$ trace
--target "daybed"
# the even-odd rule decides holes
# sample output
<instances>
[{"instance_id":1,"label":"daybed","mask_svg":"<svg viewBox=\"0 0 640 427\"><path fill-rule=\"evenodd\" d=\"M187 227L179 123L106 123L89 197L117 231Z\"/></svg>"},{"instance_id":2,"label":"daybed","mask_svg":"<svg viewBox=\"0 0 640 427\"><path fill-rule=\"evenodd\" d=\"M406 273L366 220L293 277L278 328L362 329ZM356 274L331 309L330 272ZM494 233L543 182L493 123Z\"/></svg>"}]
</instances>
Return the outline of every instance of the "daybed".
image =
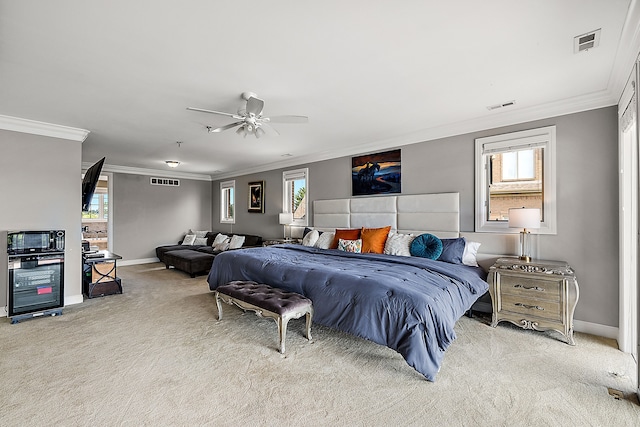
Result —
<instances>
[{"instance_id":1,"label":"daybed","mask_svg":"<svg viewBox=\"0 0 640 427\"><path fill-rule=\"evenodd\" d=\"M446 350L455 338L454 324L488 288L485 270L462 263L465 253L459 253L461 241L463 251L472 246L459 236L459 193L314 201L314 224L325 231L315 243L316 247L300 245L281 245L220 254L214 261L208 279L210 290L233 280L256 281L301 294L313 301L315 322L368 339L398 351L408 363L430 381L434 381ZM445 257L449 262L408 255L407 249L395 244L422 234L438 235L459 247L456 257ZM388 234L383 253L351 253L347 251L359 245L365 246L364 239L339 242L343 250L327 249L325 236L332 232L343 235L353 231L379 230L388 224L395 234Z\"/></svg>"},{"instance_id":2,"label":"daybed","mask_svg":"<svg viewBox=\"0 0 640 427\"><path fill-rule=\"evenodd\" d=\"M209 271L216 256L224 251L242 248L259 247L262 245L262 238L256 235L242 234L237 234L227 235L223 233L211 231L193 231L187 233L177 245L167 245L156 247L156 254L159 260L164 263L167 269L172 267L190 274L193 279L199 273L205 273ZM227 238L226 240L222 239L218 236L223 236ZM221 243L216 242L217 236Z\"/></svg>"}]
</instances>

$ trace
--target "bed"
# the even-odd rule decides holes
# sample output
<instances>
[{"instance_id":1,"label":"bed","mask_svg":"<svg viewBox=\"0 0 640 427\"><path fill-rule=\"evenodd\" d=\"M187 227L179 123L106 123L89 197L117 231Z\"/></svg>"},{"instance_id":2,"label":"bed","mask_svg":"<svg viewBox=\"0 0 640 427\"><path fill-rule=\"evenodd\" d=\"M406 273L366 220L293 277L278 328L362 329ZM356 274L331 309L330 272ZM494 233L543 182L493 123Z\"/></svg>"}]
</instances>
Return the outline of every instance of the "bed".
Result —
<instances>
[{"instance_id":1,"label":"bed","mask_svg":"<svg viewBox=\"0 0 640 427\"><path fill-rule=\"evenodd\" d=\"M434 381L443 359L445 351L455 338L454 324L488 288L485 272L480 268L423 258L381 254L362 254L297 245L278 245L270 247L246 249L226 252L217 256L208 277L210 290L232 280L252 280L302 294L314 301L314 322L370 340L398 351L408 363L428 380ZM408 196L389 196L368 198L314 201L314 226L327 231L336 228L382 227L390 224L395 232L417 234L427 232L443 238L454 238L459 236L458 192Z\"/></svg>"}]
</instances>

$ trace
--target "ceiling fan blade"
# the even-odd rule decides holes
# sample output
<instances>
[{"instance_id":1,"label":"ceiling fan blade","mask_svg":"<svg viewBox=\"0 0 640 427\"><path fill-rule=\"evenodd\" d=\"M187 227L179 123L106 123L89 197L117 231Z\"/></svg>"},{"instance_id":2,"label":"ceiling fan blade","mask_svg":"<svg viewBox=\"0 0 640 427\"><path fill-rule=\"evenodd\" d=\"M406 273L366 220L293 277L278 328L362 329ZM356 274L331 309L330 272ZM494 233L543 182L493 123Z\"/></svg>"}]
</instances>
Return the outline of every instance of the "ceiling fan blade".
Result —
<instances>
[{"instance_id":1,"label":"ceiling fan blade","mask_svg":"<svg viewBox=\"0 0 640 427\"><path fill-rule=\"evenodd\" d=\"M308 123L309 119L307 116L291 115L284 115L280 116L276 116L270 117L267 120L273 123Z\"/></svg>"},{"instance_id":2,"label":"ceiling fan blade","mask_svg":"<svg viewBox=\"0 0 640 427\"><path fill-rule=\"evenodd\" d=\"M275 128L268 123L263 121L261 126L269 131L269 132L279 136L280 134Z\"/></svg>"},{"instance_id":3,"label":"ceiling fan blade","mask_svg":"<svg viewBox=\"0 0 640 427\"><path fill-rule=\"evenodd\" d=\"M198 108L192 107L187 107L187 110L202 112L213 114L223 115L225 116L232 117L236 119L241 119L244 117L235 114L223 112L219 112L217 111Z\"/></svg>"},{"instance_id":4,"label":"ceiling fan blade","mask_svg":"<svg viewBox=\"0 0 640 427\"><path fill-rule=\"evenodd\" d=\"M216 133L221 132L234 127L237 126L244 124L243 120L238 122L232 123L215 129L211 129L209 126L208 129L210 133Z\"/></svg>"},{"instance_id":5,"label":"ceiling fan blade","mask_svg":"<svg viewBox=\"0 0 640 427\"><path fill-rule=\"evenodd\" d=\"M264 105L264 101L261 99L254 97L249 97L247 101L246 110L246 114L248 115L252 113L257 116L259 116L262 112Z\"/></svg>"}]
</instances>

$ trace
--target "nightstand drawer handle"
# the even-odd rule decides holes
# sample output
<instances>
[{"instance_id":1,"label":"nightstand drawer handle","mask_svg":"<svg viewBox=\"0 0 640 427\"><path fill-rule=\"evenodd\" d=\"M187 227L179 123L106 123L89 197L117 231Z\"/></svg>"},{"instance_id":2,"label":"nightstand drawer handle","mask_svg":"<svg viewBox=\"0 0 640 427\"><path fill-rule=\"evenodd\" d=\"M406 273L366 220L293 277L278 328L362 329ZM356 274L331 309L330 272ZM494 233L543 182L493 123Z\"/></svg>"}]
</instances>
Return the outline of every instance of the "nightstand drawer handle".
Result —
<instances>
[{"instance_id":1,"label":"nightstand drawer handle","mask_svg":"<svg viewBox=\"0 0 640 427\"><path fill-rule=\"evenodd\" d=\"M532 290L544 292L545 290L546 289L536 286L532 286L528 287L523 285L517 284L513 286L515 287L513 288L522 288L526 290Z\"/></svg>"},{"instance_id":2,"label":"nightstand drawer handle","mask_svg":"<svg viewBox=\"0 0 640 427\"><path fill-rule=\"evenodd\" d=\"M529 305L521 303L515 303L516 306L523 307L529 309L535 309L539 310L544 311L544 308L536 305Z\"/></svg>"}]
</instances>

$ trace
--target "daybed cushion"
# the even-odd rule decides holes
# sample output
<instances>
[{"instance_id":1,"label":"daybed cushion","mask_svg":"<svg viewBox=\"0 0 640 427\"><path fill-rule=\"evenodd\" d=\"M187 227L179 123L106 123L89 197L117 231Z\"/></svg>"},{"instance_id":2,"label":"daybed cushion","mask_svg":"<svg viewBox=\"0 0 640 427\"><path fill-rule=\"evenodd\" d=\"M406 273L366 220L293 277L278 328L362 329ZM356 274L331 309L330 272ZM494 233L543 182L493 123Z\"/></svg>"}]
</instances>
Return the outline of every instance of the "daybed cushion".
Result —
<instances>
[{"instance_id":1,"label":"daybed cushion","mask_svg":"<svg viewBox=\"0 0 640 427\"><path fill-rule=\"evenodd\" d=\"M410 249L411 244L415 237L414 235L410 234L395 233L391 232L388 237L384 249L384 254L402 256L411 256Z\"/></svg>"},{"instance_id":2,"label":"daybed cushion","mask_svg":"<svg viewBox=\"0 0 640 427\"><path fill-rule=\"evenodd\" d=\"M411 256L414 256L437 260L443 250L443 242L436 236L428 233L424 233L416 237L411 244L410 249Z\"/></svg>"},{"instance_id":3,"label":"daybed cushion","mask_svg":"<svg viewBox=\"0 0 640 427\"><path fill-rule=\"evenodd\" d=\"M385 244L392 226L386 226L388 227L376 228L362 228L361 232L362 246L362 253L375 253L382 254L384 251Z\"/></svg>"},{"instance_id":4,"label":"daybed cushion","mask_svg":"<svg viewBox=\"0 0 640 427\"><path fill-rule=\"evenodd\" d=\"M336 229L333 242L330 248L333 249L337 249L338 247L339 239L350 240L356 240L360 238L361 229Z\"/></svg>"},{"instance_id":5,"label":"daybed cushion","mask_svg":"<svg viewBox=\"0 0 640 427\"><path fill-rule=\"evenodd\" d=\"M362 253L362 239L351 240L339 239L338 247L337 249L342 251L354 253Z\"/></svg>"},{"instance_id":6,"label":"daybed cushion","mask_svg":"<svg viewBox=\"0 0 640 427\"><path fill-rule=\"evenodd\" d=\"M464 237L449 239L441 239L443 248L438 260L441 261L457 264L462 264L462 261L466 242Z\"/></svg>"},{"instance_id":7,"label":"daybed cushion","mask_svg":"<svg viewBox=\"0 0 640 427\"><path fill-rule=\"evenodd\" d=\"M302 244L305 246L314 246L318 239L320 235L318 231L316 230L311 230L303 237Z\"/></svg>"}]
</instances>

